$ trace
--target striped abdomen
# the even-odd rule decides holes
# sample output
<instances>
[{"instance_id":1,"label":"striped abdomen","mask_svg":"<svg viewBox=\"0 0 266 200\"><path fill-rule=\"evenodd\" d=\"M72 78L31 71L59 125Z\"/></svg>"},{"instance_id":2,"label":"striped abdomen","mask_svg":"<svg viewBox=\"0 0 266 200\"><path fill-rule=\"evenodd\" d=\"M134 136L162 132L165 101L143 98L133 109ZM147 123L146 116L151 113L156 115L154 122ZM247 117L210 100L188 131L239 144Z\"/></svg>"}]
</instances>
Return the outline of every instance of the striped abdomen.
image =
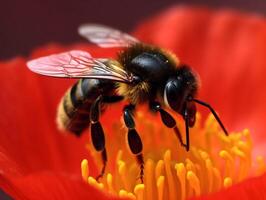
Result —
<instances>
[{"instance_id":1,"label":"striped abdomen","mask_svg":"<svg viewBox=\"0 0 266 200\"><path fill-rule=\"evenodd\" d=\"M113 95L115 91L115 86L113 82L108 81L104 80L92 79L81 79L71 87L66 93L59 104L57 116L57 122L60 129L67 130L74 133L74 134L79 135L89 126L90 122L90 108L92 104L96 99L100 95L106 96ZM104 111L104 106L102 106L101 110Z\"/></svg>"}]
</instances>

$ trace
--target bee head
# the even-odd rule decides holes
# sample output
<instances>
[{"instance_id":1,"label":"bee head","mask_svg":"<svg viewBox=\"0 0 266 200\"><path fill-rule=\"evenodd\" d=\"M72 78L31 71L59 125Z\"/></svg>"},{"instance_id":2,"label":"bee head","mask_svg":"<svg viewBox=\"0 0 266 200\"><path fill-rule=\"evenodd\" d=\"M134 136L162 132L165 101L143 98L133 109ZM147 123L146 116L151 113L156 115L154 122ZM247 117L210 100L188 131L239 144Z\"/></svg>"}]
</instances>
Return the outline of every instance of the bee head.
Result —
<instances>
[{"instance_id":1,"label":"bee head","mask_svg":"<svg viewBox=\"0 0 266 200\"><path fill-rule=\"evenodd\" d=\"M188 66L183 65L179 67L178 67L175 75L169 78L166 83L164 90L164 101L168 107L169 107L173 110L179 113L183 116L188 115L189 122L189 126L192 127L193 126L195 122L195 118L196 110L195 102L189 100L189 99L194 97L197 91L198 85L196 76Z\"/></svg>"}]
</instances>

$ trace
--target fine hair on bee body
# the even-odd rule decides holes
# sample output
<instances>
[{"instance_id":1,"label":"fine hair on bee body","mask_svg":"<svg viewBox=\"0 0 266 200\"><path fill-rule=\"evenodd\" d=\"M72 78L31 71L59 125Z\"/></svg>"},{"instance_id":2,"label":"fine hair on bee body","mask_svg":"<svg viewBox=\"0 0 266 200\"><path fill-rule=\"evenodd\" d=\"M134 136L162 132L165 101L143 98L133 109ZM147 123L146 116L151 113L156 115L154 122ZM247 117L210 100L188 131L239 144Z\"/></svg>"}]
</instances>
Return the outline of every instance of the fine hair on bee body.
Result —
<instances>
[{"instance_id":1,"label":"fine hair on bee body","mask_svg":"<svg viewBox=\"0 0 266 200\"><path fill-rule=\"evenodd\" d=\"M155 46L143 43L131 36L118 30L106 26L94 24L88 24L79 27L79 34L91 42L103 48L116 47L123 47L123 50L118 53L117 59L103 58L94 58L88 52L77 50L61 53L39 58L28 62L27 65L33 72L48 76L64 78L74 78L79 79L65 94L62 98L58 108L57 122L60 129L64 129L79 136L82 132L89 127L93 146L95 150L101 153L103 164L102 170L97 179L104 175L107 162L107 152L105 146L105 138L104 130L100 121L100 115L104 112L107 105L124 100L129 103L124 108L122 113L127 133L127 142L131 153L135 156L140 169L140 179L143 183L144 169L144 161L142 151L143 147L141 139L135 127L134 113L137 106L144 103L148 105L151 111L159 114L163 125L173 130L182 147L188 151L190 147L189 128L195 126L196 104L207 107L212 113L220 125L226 135L228 135L227 131L213 108L207 103L195 98L197 95L199 79L193 70L188 66L181 63L175 55L171 52ZM170 109L183 117L185 124L185 143L176 124L175 118L165 109Z\"/></svg>"}]
</instances>

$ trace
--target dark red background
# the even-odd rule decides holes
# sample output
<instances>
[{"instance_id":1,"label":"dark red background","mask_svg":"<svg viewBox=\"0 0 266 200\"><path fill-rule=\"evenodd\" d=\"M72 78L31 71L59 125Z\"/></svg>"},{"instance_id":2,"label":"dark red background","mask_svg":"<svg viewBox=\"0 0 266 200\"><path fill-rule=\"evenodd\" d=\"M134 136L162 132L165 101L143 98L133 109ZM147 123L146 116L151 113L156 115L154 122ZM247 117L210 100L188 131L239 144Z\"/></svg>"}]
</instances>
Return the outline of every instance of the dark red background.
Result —
<instances>
[{"instance_id":1,"label":"dark red background","mask_svg":"<svg viewBox=\"0 0 266 200\"><path fill-rule=\"evenodd\" d=\"M49 42L71 43L83 40L78 35L76 30L81 23L92 22L105 24L127 31L132 30L136 24L143 19L156 13L163 9L175 4L208 6L218 8L228 7L234 9L265 14L266 10L266 0L181 0L181 1L167 0L148 1L138 0L63 0L1 0L0 9L0 59L5 59L13 57L16 55L27 55L31 49Z\"/></svg>"}]
</instances>

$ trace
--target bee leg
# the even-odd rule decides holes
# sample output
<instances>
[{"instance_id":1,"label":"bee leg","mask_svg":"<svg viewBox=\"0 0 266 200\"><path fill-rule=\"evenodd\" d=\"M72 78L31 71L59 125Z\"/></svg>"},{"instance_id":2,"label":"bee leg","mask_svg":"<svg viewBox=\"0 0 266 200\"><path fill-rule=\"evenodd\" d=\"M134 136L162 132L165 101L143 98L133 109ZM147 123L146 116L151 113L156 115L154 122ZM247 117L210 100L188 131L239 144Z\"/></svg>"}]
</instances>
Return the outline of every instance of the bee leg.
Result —
<instances>
[{"instance_id":1,"label":"bee leg","mask_svg":"<svg viewBox=\"0 0 266 200\"><path fill-rule=\"evenodd\" d=\"M185 108L184 115L185 122L186 136L186 144L185 146L187 151L189 151L190 145L190 140L189 135L190 137L189 132L189 118L187 108Z\"/></svg>"},{"instance_id":2,"label":"bee leg","mask_svg":"<svg viewBox=\"0 0 266 200\"><path fill-rule=\"evenodd\" d=\"M94 102L91 107L90 112L91 133L91 136L93 145L96 150L97 151L101 152L101 154L103 165L101 172L96 178L96 180L97 180L103 176L104 174L107 162L107 155L105 147L105 142L104 131L100 122L99 123L100 111L100 105L103 99L101 95L94 101Z\"/></svg>"},{"instance_id":3,"label":"bee leg","mask_svg":"<svg viewBox=\"0 0 266 200\"><path fill-rule=\"evenodd\" d=\"M174 131L182 146L186 148L187 152L188 150L187 145L184 143L180 132L177 126L176 127L176 122L174 118L166 111L163 109L162 109L161 105L157 102L150 102L150 105L151 109L155 111L160 113L161 119L164 125L168 127L168 128L172 128Z\"/></svg>"},{"instance_id":4,"label":"bee leg","mask_svg":"<svg viewBox=\"0 0 266 200\"><path fill-rule=\"evenodd\" d=\"M128 144L131 151L136 157L138 163L140 167L140 179L143 184L144 170L144 161L142 151L143 147L141 139L135 128L135 124L133 116L133 112L135 108L135 106L133 105L128 105L124 107L124 111L123 115L125 124L128 129L127 138Z\"/></svg>"}]
</instances>

